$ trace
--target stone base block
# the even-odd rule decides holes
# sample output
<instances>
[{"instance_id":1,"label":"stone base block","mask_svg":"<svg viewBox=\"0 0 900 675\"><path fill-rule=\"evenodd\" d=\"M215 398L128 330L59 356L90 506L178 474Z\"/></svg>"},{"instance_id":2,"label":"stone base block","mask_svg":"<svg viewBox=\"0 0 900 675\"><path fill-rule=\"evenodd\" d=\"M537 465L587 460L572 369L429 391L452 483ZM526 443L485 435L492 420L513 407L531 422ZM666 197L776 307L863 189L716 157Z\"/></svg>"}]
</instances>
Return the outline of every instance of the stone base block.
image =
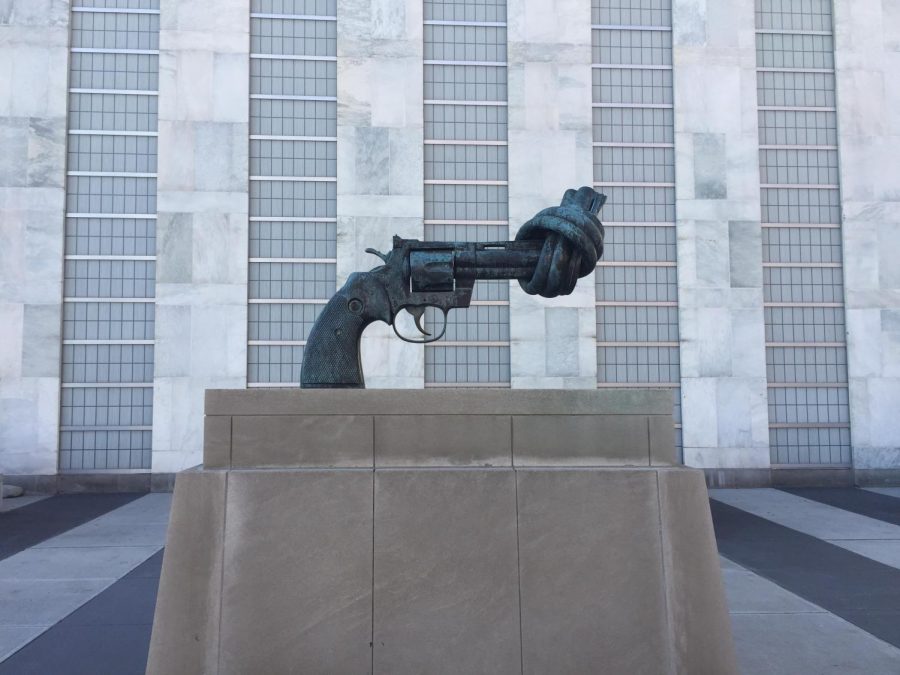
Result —
<instances>
[{"instance_id":1,"label":"stone base block","mask_svg":"<svg viewBox=\"0 0 900 675\"><path fill-rule=\"evenodd\" d=\"M620 392L567 392L561 400L548 396L540 410L544 424L518 440L515 433L537 400L532 392L466 392L466 399L477 399L471 410L447 409L444 392L370 392L360 399L356 391L329 415L315 392L290 392L296 405L283 404L276 416L333 418L261 424L252 406L206 405L228 420L207 424L207 446L217 467L189 471L178 475L153 633L148 673L492 673L727 674L737 672L703 473L662 462L652 418L670 409L669 392L628 392L630 412L615 411ZM273 437L270 429L333 433L347 440L348 451L334 454L337 467L310 465L322 462L323 454L294 436ZM424 450L418 457L408 446L421 414L423 431L439 431L444 437L418 439ZM263 469L249 467L248 444L258 446ZM615 441L588 442L605 428L616 430ZM474 447L464 441L468 433L492 445ZM229 457L241 457L239 469L231 465ZM293 457L294 465L271 467ZM353 465L368 455L368 465Z\"/></svg>"}]
</instances>

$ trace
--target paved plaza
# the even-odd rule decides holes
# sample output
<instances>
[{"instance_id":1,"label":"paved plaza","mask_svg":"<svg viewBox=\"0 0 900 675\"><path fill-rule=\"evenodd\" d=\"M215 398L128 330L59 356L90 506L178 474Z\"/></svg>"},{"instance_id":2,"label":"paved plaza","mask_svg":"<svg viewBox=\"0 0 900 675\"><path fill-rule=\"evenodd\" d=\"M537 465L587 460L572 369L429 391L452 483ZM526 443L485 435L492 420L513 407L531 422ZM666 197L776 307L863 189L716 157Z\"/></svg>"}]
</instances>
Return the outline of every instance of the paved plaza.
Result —
<instances>
[{"instance_id":1,"label":"paved plaza","mask_svg":"<svg viewBox=\"0 0 900 675\"><path fill-rule=\"evenodd\" d=\"M804 489L711 490L711 504L740 666L744 675L900 674L900 488L867 489L809 488ZM171 500L171 494L90 494L47 497L28 496L5 501L0 516L0 675L107 673L144 673Z\"/></svg>"}]
</instances>

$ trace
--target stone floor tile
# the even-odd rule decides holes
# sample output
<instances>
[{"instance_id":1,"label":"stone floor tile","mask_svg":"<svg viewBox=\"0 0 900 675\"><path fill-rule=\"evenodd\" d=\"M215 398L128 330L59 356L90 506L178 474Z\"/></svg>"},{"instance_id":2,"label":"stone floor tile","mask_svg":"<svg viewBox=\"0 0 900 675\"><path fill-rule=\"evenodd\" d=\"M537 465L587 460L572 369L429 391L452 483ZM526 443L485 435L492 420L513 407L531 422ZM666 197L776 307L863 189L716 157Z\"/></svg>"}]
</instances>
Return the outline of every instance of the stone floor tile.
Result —
<instances>
[{"instance_id":1,"label":"stone floor tile","mask_svg":"<svg viewBox=\"0 0 900 675\"><path fill-rule=\"evenodd\" d=\"M820 607L803 599L772 582L748 570L738 568L736 569L722 569L723 581L730 613L783 613L816 612L821 613L827 611Z\"/></svg>"},{"instance_id":2,"label":"stone floor tile","mask_svg":"<svg viewBox=\"0 0 900 675\"><path fill-rule=\"evenodd\" d=\"M148 522L142 523L115 521L108 521L101 517L38 544L39 548L60 547L108 547L112 542L119 546L162 547L165 543L167 522Z\"/></svg>"},{"instance_id":3,"label":"stone floor tile","mask_svg":"<svg viewBox=\"0 0 900 675\"><path fill-rule=\"evenodd\" d=\"M82 579L54 580L40 579L32 580L12 579L0 580L0 626L42 625L47 626L55 624L115 581L114 577L109 579Z\"/></svg>"},{"instance_id":4,"label":"stone floor tile","mask_svg":"<svg viewBox=\"0 0 900 675\"><path fill-rule=\"evenodd\" d=\"M864 489L877 493L889 496L900 498L900 487L886 487L882 488L873 487Z\"/></svg>"},{"instance_id":5,"label":"stone floor tile","mask_svg":"<svg viewBox=\"0 0 900 675\"><path fill-rule=\"evenodd\" d=\"M887 565L900 569L900 540L877 540L873 541L863 540L858 541L842 541L834 543L844 548Z\"/></svg>"},{"instance_id":6,"label":"stone floor tile","mask_svg":"<svg viewBox=\"0 0 900 675\"><path fill-rule=\"evenodd\" d=\"M843 540L900 539L900 527L800 497L775 489L710 489L710 496L717 500L779 524L836 544Z\"/></svg>"},{"instance_id":7,"label":"stone floor tile","mask_svg":"<svg viewBox=\"0 0 900 675\"><path fill-rule=\"evenodd\" d=\"M16 498L7 498L0 501L0 512L8 512L24 506L38 502L47 498L49 495L24 495Z\"/></svg>"},{"instance_id":8,"label":"stone floor tile","mask_svg":"<svg viewBox=\"0 0 900 675\"><path fill-rule=\"evenodd\" d=\"M150 636L149 627L128 625L110 626L83 626L66 624L59 626L37 638L0 665L0 675L45 675L54 674L77 675L143 675L145 668Z\"/></svg>"},{"instance_id":9,"label":"stone floor tile","mask_svg":"<svg viewBox=\"0 0 900 675\"><path fill-rule=\"evenodd\" d=\"M129 572L159 550L159 546L138 546L56 547L48 546L31 548L0 561L0 579L65 579L118 578Z\"/></svg>"},{"instance_id":10,"label":"stone floor tile","mask_svg":"<svg viewBox=\"0 0 900 675\"><path fill-rule=\"evenodd\" d=\"M0 663L5 659L28 643L46 630L46 626L0 626Z\"/></svg>"},{"instance_id":11,"label":"stone floor tile","mask_svg":"<svg viewBox=\"0 0 900 675\"><path fill-rule=\"evenodd\" d=\"M801 613L797 614L732 614L732 622L739 665L744 675L889 675L900 672L900 650L880 640L836 616L826 613Z\"/></svg>"}]
</instances>

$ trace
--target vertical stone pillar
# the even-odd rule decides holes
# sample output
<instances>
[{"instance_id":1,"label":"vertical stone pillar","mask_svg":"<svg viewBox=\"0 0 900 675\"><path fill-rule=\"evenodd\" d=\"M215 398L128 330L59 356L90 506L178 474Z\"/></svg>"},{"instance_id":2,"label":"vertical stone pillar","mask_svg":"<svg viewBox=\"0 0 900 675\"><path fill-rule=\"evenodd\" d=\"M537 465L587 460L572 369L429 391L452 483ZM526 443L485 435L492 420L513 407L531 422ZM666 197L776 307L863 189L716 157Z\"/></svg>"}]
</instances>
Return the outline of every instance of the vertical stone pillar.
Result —
<instances>
[{"instance_id":1,"label":"vertical stone pillar","mask_svg":"<svg viewBox=\"0 0 900 675\"><path fill-rule=\"evenodd\" d=\"M0 467L6 474L53 474L57 471L59 435L60 366L64 224L69 5L65 2L10 0L0 4L0 217Z\"/></svg>"},{"instance_id":2,"label":"vertical stone pillar","mask_svg":"<svg viewBox=\"0 0 900 675\"><path fill-rule=\"evenodd\" d=\"M900 216L897 159L900 153L900 92L895 81L900 60L900 6L893 0L861 0L834 3L835 58L841 183L843 208L843 251L853 465L859 477L866 470L891 468L900 471L900 417L896 414L900 391Z\"/></svg>"},{"instance_id":3,"label":"vertical stone pillar","mask_svg":"<svg viewBox=\"0 0 900 675\"><path fill-rule=\"evenodd\" d=\"M365 248L390 249L392 235L422 239L423 233L424 198L423 181L423 12L421 0L337 0L337 101L337 283L338 289L352 272L371 269L380 263L377 258L365 252ZM368 327L362 341L362 359L367 388L422 388L424 380L424 352L422 347L398 340L391 327L379 322ZM404 311L399 329L411 337L418 333Z\"/></svg>"},{"instance_id":4,"label":"vertical stone pillar","mask_svg":"<svg viewBox=\"0 0 900 675\"><path fill-rule=\"evenodd\" d=\"M769 468L769 451L762 278L754 5L753 0L730 0L724 3L687 0L673 4L673 40L678 282L682 389L684 458L687 465L715 468Z\"/></svg>"},{"instance_id":5,"label":"vertical stone pillar","mask_svg":"<svg viewBox=\"0 0 900 675\"><path fill-rule=\"evenodd\" d=\"M509 198L510 236L539 210L558 203L566 189L592 183L591 52L590 3L579 0L510 0L508 4ZM596 388L597 381L595 283L593 274L580 279L572 295L548 300L522 292L515 281L510 293L511 387L516 388Z\"/></svg>"},{"instance_id":6,"label":"vertical stone pillar","mask_svg":"<svg viewBox=\"0 0 900 675\"><path fill-rule=\"evenodd\" d=\"M249 0L219 0L213 4L196 0L161 0L156 332L154 399L153 473L177 471L201 462L204 390L208 388L238 388L246 386L247 350Z\"/></svg>"}]
</instances>

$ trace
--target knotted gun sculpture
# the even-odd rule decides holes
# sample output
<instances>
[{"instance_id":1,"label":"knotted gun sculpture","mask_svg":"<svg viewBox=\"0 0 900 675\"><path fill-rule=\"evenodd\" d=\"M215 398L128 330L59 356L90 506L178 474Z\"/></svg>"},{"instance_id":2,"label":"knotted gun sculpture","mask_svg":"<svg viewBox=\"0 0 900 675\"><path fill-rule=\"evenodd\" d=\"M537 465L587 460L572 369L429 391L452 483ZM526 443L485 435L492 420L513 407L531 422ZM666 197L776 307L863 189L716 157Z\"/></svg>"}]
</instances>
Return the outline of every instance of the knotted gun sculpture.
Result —
<instances>
[{"instance_id":1,"label":"knotted gun sculpture","mask_svg":"<svg viewBox=\"0 0 900 675\"><path fill-rule=\"evenodd\" d=\"M377 320L390 324L399 337L409 342L426 343L440 339L444 335L449 309L469 307L475 281L517 279L525 293L551 298L572 293L578 279L591 273L603 251L603 228L596 216L607 198L588 187L566 190L560 206L543 210L521 227L514 241L484 243L462 242L426 242L393 237L393 250L386 254L366 248L385 262L368 272L351 274L344 286L332 297L313 326L305 347L301 375L301 388L364 388L360 356L360 340L365 327ZM400 334L394 320L403 308L411 314L424 338L414 340ZM421 322L427 307L439 309L443 316L443 324L437 335L427 332Z\"/></svg>"}]
</instances>

